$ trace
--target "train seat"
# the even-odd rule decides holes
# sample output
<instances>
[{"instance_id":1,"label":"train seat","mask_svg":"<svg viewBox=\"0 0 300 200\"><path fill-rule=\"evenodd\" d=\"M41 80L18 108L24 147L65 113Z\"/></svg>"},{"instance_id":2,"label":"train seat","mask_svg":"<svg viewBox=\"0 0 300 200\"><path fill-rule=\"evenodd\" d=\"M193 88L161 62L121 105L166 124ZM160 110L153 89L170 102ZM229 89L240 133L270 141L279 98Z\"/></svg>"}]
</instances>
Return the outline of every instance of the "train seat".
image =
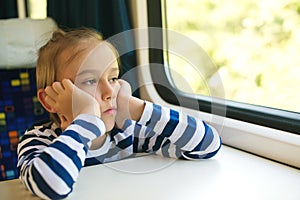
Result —
<instances>
[{"instance_id":1,"label":"train seat","mask_svg":"<svg viewBox=\"0 0 300 200\"><path fill-rule=\"evenodd\" d=\"M15 18L11 19L0 20L0 108L0 181L18 178L17 166L17 155L16 150L19 139L24 133L26 129L36 121L47 118L48 114L39 103L36 96L35 65L37 57L37 51L49 38L52 32L57 26L53 19L49 18L43 19L32 19L28 18L22 19Z\"/></svg>"}]
</instances>

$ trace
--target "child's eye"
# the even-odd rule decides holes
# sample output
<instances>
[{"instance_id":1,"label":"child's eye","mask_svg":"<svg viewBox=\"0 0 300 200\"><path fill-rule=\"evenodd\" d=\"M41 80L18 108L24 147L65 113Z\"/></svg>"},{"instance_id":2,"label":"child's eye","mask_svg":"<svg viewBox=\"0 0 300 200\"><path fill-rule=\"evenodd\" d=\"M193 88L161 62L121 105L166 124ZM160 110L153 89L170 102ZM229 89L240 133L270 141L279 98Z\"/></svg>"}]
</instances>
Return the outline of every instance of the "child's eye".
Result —
<instances>
[{"instance_id":1,"label":"child's eye","mask_svg":"<svg viewBox=\"0 0 300 200\"><path fill-rule=\"evenodd\" d=\"M113 83L117 82L118 81L118 77L114 77L109 80L109 81Z\"/></svg>"},{"instance_id":2,"label":"child's eye","mask_svg":"<svg viewBox=\"0 0 300 200\"><path fill-rule=\"evenodd\" d=\"M97 80L95 79L89 79L85 81L82 83L88 85L93 85L97 84Z\"/></svg>"}]
</instances>

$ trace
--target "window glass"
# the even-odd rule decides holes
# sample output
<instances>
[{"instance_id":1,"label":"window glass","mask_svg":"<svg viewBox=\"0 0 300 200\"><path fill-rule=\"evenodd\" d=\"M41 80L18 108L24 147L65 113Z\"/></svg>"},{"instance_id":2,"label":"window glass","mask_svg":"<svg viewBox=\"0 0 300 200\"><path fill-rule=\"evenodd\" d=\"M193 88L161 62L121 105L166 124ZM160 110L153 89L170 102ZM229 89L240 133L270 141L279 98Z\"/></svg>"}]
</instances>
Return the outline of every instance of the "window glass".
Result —
<instances>
[{"instance_id":1,"label":"window glass","mask_svg":"<svg viewBox=\"0 0 300 200\"><path fill-rule=\"evenodd\" d=\"M47 16L47 0L28 0L27 4L28 8L28 13L30 18L35 19L45 19Z\"/></svg>"},{"instance_id":2,"label":"window glass","mask_svg":"<svg viewBox=\"0 0 300 200\"><path fill-rule=\"evenodd\" d=\"M212 96L219 94L217 90L220 86L224 91L224 98L235 101L300 112L300 20L300 2L296 0L215 0L163 0L165 26L170 30L175 31L195 41L211 59L215 67L193 64L179 55L169 52L166 57L175 86L182 91ZM186 45L186 51L198 58L200 63L203 55ZM181 41L168 39L168 49L176 46ZM222 79L222 86L214 83L214 79L217 74ZM191 89L186 90L186 81Z\"/></svg>"}]
</instances>

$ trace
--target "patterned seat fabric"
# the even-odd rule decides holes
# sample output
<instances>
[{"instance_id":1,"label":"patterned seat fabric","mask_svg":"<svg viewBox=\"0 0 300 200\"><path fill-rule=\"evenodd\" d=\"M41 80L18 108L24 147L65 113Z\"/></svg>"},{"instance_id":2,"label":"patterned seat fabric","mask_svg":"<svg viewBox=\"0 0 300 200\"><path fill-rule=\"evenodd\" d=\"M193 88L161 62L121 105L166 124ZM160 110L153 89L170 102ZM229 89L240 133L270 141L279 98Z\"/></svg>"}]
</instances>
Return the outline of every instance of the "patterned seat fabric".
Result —
<instances>
[{"instance_id":1,"label":"patterned seat fabric","mask_svg":"<svg viewBox=\"0 0 300 200\"><path fill-rule=\"evenodd\" d=\"M35 68L31 68L27 69L14 69L10 70L0 69L0 145L0 181L18 178L17 165L17 145L20 137L24 134L25 130L35 122L49 117L48 113L46 112L38 101L36 95Z\"/></svg>"}]
</instances>

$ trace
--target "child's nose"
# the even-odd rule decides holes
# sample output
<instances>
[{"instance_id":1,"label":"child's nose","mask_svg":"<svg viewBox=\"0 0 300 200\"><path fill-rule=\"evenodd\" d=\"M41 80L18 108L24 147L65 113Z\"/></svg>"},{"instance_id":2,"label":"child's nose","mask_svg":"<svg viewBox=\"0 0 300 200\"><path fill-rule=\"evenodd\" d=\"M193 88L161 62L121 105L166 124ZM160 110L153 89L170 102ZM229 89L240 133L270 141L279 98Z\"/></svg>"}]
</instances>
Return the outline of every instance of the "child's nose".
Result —
<instances>
[{"instance_id":1,"label":"child's nose","mask_svg":"<svg viewBox=\"0 0 300 200\"><path fill-rule=\"evenodd\" d=\"M100 91L102 100L105 101L111 100L113 96L114 88L108 83L104 83L99 87Z\"/></svg>"}]
</instances>

